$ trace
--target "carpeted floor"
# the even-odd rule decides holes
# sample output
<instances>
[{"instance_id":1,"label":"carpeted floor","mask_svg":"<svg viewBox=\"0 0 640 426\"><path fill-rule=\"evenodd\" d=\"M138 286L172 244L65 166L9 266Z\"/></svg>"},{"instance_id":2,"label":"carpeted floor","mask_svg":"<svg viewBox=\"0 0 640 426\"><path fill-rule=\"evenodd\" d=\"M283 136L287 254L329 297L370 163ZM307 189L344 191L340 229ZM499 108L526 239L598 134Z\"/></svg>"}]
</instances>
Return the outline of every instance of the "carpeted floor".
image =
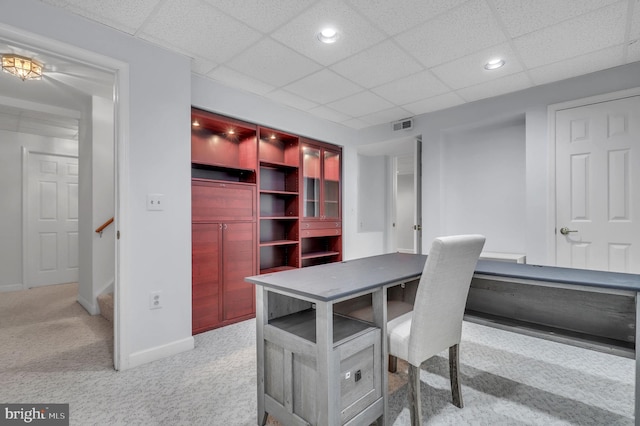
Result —
<instances>
[{"instance_id":1,"label":"carpeted floor","mask_svg":"<svg viewBox=\"0 0 640 426\"><path fill-rule=\"evenodd\" d=\"M75 301L75 296L58 298L57 291L63 286L54 286L47 295L50 313L42 318L22 312L18 302L7 303L5 294L0 293L0 402L47 403L70 403L71 425L256 425L255 321L251 320L195 336L196 349L123 372L115 372L111 366L111 324L100 317L90 317ZM451 404L446 352L422 365L422 394L426 425L633 425L635 361L494 329L465 322L461 347L461 377L465 407L462 411ZM399 363L399 373L390 375L390 426L409 425L409 418L406 397L406 365ZM22 314L31 319L19 325L15 318ZM278 424L271 417L268 424Z\"/></svg>"}]
</instances>

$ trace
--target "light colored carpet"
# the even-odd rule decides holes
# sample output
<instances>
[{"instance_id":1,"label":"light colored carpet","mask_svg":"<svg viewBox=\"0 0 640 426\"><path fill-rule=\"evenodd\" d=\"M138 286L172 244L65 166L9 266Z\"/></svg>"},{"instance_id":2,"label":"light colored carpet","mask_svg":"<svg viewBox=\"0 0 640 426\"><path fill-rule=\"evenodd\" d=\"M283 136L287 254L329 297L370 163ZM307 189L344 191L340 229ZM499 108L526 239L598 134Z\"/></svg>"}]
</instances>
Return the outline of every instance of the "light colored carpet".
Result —
<instances>
[{"instance_id":1,"label":"light colored carpet","mask_svg":"<svg viewBox=\"0 0 640 426\"><path fill-rule=\"evenodd\" d=\"M31 372L36 371L51 372L69 370L73 371L112 368L113 329L111 324L101 316L92 316L76 301L78 288L77 283L38 287L23 291L0 293L0 372Z\"/></svg>"},{"instance_id":2,"label":"light colored carpet","mask_svg":"<svg viewBox=\"0 0 640 426\"><path fill-rule=\"evenodd\" d=\"M6 332L4 306L0 301L1 336L0 402L26 402L70 403L71 425L191 425L240 426L256 424L255 321L251 320L195 336L196 349L123 372L115 372L106 361L111 356L109 346L104 340L81 350L68 341L69 349L45 355L48 346L38 342L26 345L42 355L25 354L31 361L23 362L5 346L7 336L16 344L30 327L42 327L35 323ZM426 425L633 425L633 414L635 363L631 360L494 329L465 322L461 347L461 379L465 408L461 410L451 404L446 352L422 365L422 403ZM390 375L390 426L409 425L409 414L406 399L406 366L399 361L399 373ZM41 333L39 338L53 343L60 331L74 321L62 314L60 319ZM97 329L84 318L85 331L78 334L90 334ZM7 358L14 365L7 369ZM74 303L59 302L62 307ZM278 424L270 417L269 424Z\"/></svg>"}]
</instances>

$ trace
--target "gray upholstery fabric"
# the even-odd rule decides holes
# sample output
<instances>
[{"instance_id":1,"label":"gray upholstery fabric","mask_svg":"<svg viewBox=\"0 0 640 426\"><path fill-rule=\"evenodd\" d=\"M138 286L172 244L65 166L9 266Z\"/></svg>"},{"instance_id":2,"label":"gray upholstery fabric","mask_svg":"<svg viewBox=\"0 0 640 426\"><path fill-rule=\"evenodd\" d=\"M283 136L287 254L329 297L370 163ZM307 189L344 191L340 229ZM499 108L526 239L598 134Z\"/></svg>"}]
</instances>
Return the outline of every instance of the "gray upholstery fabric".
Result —
<instances>
[{"instance_id":1,"label":"gray upholstery fabric","mask_svg":"<svg viewBox=\"0 0 640 426\"><path fill-rule=\"evenodd\" d=\"M480 254L484 245L485 237L481 235L459 235L436 238L432 244L418 288L413 311L402 315L388 322L389 354L403 359L416 366L444 350L460 342L463 315L471 280Z\"/></svg>"}]
</instances>

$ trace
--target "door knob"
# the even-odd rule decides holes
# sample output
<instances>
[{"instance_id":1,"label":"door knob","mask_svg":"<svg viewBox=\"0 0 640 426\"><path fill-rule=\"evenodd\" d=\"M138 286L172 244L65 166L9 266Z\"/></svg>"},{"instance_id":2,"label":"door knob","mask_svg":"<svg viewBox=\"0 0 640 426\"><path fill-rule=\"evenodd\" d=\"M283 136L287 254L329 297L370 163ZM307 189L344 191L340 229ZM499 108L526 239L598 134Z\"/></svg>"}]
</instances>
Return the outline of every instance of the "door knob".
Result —
<instances>
[{"instance_id":1,"label":"door knob","mask_svg":"<svg viewBox=\"0 0 640 426\"><path fill-rule=\"evenodd\" d=\"M563 235L568 235L569 233L578 232L577 230L570 230L570 229L566 227L562 227L560 230L560 233Z\"/></svg>"}]
</instances>

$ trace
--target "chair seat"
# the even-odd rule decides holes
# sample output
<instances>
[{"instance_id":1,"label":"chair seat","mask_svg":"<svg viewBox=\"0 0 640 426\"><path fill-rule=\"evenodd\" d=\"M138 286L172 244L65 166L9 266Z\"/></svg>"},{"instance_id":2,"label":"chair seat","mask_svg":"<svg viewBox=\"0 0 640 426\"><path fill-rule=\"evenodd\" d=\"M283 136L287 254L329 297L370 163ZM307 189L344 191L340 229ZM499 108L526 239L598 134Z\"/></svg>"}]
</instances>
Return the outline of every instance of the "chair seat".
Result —
<instances>
[{"instance_id":1,"label":"chair seat","mask_svg":"<svg viewBox=\"0 0 640 426\"><path fill-rule=\"evenodd\" d=\"M408 361L409 359L408 353L409 347L409 343L413 311L404 314L392 320L387 323L388 349L389 355L391 355Z\"/></svg>"}]
</instances>

